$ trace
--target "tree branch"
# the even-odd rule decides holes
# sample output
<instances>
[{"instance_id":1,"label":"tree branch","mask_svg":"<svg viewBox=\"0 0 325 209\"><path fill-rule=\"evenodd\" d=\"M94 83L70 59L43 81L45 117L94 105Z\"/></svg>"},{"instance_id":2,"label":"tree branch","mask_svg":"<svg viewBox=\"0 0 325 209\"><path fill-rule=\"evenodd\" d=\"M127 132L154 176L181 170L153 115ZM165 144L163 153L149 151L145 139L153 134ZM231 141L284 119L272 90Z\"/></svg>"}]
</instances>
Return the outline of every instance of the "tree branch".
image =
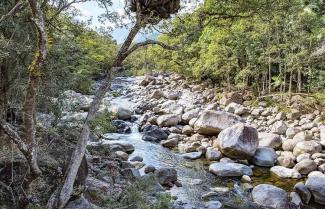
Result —
<instances>
[{"instance_id":1,"label":"tree branch","mask_svg":"<svg viewBox=\"0 0 325 209\"><path fill-rule=\"evenodd\" d=\"M0 22L0 23L5 20L14 15L18 12L19 9L21 9L24 3L22 0L19 0L15 6L6 14L2 16L1 15Z\"/></svg>"},{"instance_id":2,"label":"tree branch","mask_svg":"<svg viewBox=\"0 0 325 209\"><path fill-rule=\"evenodd\" d=\"M146 41L138 43L134 45L126 51L123 55L124 59L125 58L138 49L145 46L150 45L158 45L165 49L170 50L176 50L179 48L175 46L171 46L162 42L153 40L146 40Z\"/></svg>"}]
</instances>

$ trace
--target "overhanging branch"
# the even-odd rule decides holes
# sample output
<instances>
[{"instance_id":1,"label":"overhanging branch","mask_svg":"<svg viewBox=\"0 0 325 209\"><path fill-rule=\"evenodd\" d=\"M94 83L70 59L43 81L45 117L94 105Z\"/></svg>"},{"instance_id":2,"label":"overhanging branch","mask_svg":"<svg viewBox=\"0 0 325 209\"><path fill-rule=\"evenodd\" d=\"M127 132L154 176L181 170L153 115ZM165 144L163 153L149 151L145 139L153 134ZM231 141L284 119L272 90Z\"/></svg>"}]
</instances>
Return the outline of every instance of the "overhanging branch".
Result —
<instances>
[{"instance_id":1,"label":"overhanging branch","mask_svg":"<svg viewBox=\"0 0 325 209\"><path fill-rule=\"evenodd\" d=\"M134 45L130 48L129 49L129 50L124 53L124 56L125 58L138 49L145 46L152 45L158 45L165 49L170 50L176 50L179 48L175 46L171 46L162 42L153 40L146 40L146 41L138 43Z\"/></svg>"}]
</instances>

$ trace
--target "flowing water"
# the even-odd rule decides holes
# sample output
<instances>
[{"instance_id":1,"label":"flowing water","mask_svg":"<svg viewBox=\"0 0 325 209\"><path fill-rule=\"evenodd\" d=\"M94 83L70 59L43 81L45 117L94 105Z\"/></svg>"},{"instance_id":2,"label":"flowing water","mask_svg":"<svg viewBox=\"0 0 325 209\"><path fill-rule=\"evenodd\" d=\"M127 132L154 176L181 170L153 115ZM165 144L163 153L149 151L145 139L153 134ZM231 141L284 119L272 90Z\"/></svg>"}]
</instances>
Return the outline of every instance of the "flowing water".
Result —
<instances>
[{"instance_id":1,"label":"flowing water","mask_svg":"<svg viewBox=\"0 0 325 209\"><path fill-rule=\"evenodd\" d=\"M211 191L211 188L219 187L227 187L231 188L230 192L218 195L214 199L221 201L225 208L256 208L248 198L249 194L245 192L239 184L239 180L234 178L223 178L217 177L207 171L208 162L201 160L190 161L183 158L177 151L173 151L163 147L159 144L148 142L142 140L142 135L138 130L138 125L136 123L130 123L132 130L132 134L125 134L109 133L104 136L112 140L104 140L100 143L112 143L116 142L123 143L131 143L135 148L135 152L130 156L139 156L143 157L143 162L147 165L151 165L157 168L162 167L168 167L175 168L178 174L178 178L182 185L182 187L178 187L174 186L171 190L171 194L177 197L178 201L188 203L195 208L199 208L204 204L204 200L202 200L202 195ZM136 78L116 78L113 83L112 90L120 92L120 96L112 97L110 103L114 105L125 107L130 109L135 105L132 101L131 91L129 87L136 81ZM294 185L298 181L294 180L285 180L276 178L270 175L269 169L255 168L254 171L254 176L252 177L254 184L269 183L281 187L287 191L291 191ZM140 171L143 175L143 173L143 167ZM318 207L308 207L311 208L320 208Z\"/></svg>"}]
</instances>

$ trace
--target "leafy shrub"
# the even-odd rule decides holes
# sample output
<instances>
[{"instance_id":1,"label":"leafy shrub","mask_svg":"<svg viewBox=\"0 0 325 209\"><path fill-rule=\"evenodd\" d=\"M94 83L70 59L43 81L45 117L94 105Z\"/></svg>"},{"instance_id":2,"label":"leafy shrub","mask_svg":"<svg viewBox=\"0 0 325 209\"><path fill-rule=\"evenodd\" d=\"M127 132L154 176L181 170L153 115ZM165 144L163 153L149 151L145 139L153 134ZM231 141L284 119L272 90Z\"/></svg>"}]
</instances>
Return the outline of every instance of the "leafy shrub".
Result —
<instances>
[{"instance_id":1,"label":"leafy shrub","mask_svg":"<svg viewBox=\"0 0 325 209\"><path fill-rule=\"evenodd\" d=\"M105 113L98 115L89 123L92 130L98 130L104 133L107 133L116 131L116 127L112 124L112 120L114 117L114 115L110 112L105 112Z\"/></svg>"}]
</instances>

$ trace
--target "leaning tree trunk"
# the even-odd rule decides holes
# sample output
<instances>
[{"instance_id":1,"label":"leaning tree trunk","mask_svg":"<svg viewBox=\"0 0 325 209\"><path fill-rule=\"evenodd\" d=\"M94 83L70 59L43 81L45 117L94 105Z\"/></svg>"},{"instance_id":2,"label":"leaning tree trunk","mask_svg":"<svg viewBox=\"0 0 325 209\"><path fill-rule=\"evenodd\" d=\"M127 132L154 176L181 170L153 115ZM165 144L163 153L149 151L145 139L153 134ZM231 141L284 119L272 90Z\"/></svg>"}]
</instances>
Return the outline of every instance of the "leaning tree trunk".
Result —
<instances>
[{"instance_id":1,"label":"leaning tree trunk","mask_svg":"<svg viewBox=\"0 0 325 209\"><path fill-rule=\"evenodd\" d=\"M107 73L105 80L96 92L96 93L92 102L86 119L84 123L75 149L72 154L68 168L67 168L65 180L62 186L56 189L51 196L49 200L47 205L47 209L63 209L69 200L73 190L73 186L77 175L78 170L86 150L86 147L90 132L89 122L94 119L101 103L105 95L108 91L111 85L112 75L115 68L121 67L122 63L126 57L126 53L130 46L133 40L141 28L141 24L138 20L129 33L124 43L121 47L113 63L112 67Z\"/></svg>"}]
</instances>

